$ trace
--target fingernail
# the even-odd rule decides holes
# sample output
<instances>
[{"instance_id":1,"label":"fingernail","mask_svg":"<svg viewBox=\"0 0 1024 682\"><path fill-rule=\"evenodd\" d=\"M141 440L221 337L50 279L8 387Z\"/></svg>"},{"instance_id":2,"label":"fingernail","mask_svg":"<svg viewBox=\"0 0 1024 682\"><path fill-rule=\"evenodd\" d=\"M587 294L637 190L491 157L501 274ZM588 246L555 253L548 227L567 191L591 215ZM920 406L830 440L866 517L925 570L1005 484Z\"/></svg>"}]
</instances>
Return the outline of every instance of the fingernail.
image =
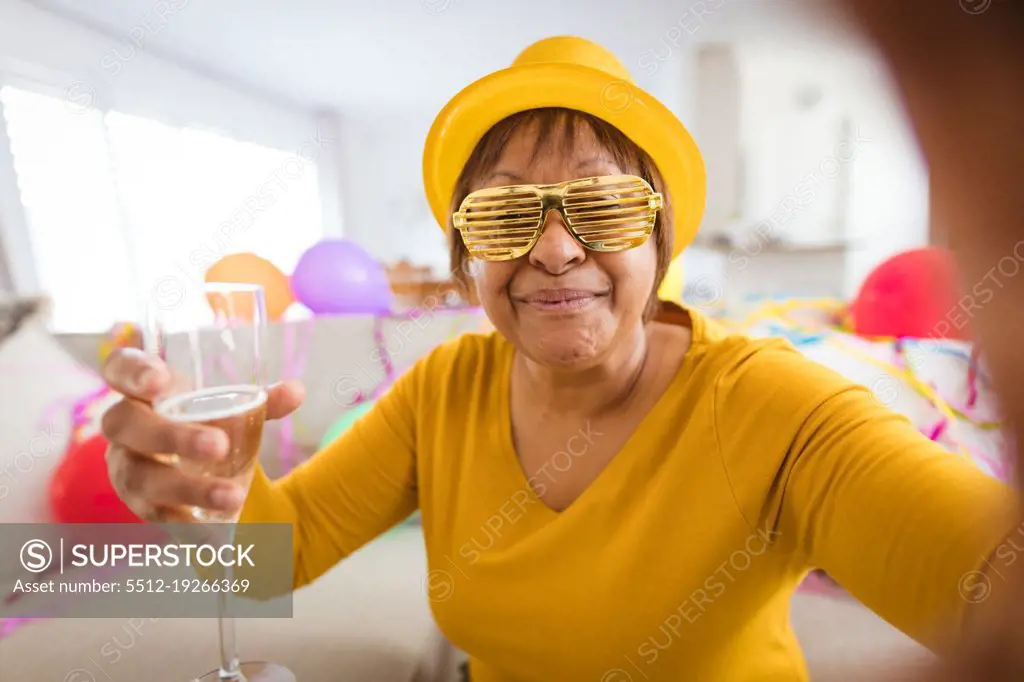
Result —
<instances>
[{"instance_id":1,"label":"fingernail","mask_svg":"<svg viewBox=\"0 0 1024 682\"><path fill-rule=\"evenodd\" d=\"M226 434L219 430L206 430L199 433L196 437L195 444L196 448L200 454L213 457L219 457L226 453L229 443Z\"/></svg>"},{"instance_id":2,"label":"fingernail","mask_svg":"<svg viewBox=\"0 0 1024 682\"><path fill-rule=\"evenodd\" d=\"M215 487L210 494L210 502L215 508L227 510L235 509L240 506L245 501L241 491L237 486L229 485Z\"/></svg>"}]
</instances>

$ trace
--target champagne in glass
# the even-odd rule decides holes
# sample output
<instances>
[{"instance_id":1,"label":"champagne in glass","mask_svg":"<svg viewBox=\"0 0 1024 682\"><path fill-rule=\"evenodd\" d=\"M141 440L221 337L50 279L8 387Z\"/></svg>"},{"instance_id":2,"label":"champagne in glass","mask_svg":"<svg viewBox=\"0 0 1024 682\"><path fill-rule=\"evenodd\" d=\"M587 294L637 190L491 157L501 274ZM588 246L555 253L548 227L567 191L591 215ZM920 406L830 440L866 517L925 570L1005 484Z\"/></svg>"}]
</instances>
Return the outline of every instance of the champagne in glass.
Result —
<instances>
[{"instance_id":1,"label":"champagne in glass","mask_svg":"<svg viewBox=\"0 0 1024 682\"><path fill-rule=\"evenodd\" d=\"M152 307L148 349L159 354L166 364L173 378L171 389L154 403L154 410L166 419L179 422L199 423L220 428L227 436L230 444L227 456L215 462L199 462L183 458L176 460L183 473L191 476L230 479L248 491L255 471L267 408L263 346L267 320L262 287L246 284L210 284L205 287L205 297L170 308ZM295 676L283 666L261 661L240 663L236 651L234 620L226 615L229 593L221 591L218 595L221 667L198 678L198 682L295 682ZM227 514L194 507L191 514L198 522L235 524L239 514ZM224 568L221 578L229 582L233 579L231 568Z\"/></svg>"},{"instance_id":2,"label":"champagne in glass","mask_svg":"<svg viewBox=\"0 0 1024 682\"><path fill-rule=\"evenodd\" d=\"M171 396L160 401L154 409L163 417L171 421L199 423L219 428L227 434L229 442L228 454L224 459L211 463L199 463L189 460L182 460L179 465L183 472L191 475L208 476L233 480L247 490L252 480L260 447L263 427L266 416L266 391L261 386L240 384L220 387L215 386ZM238 521L238 513L231 514L195 508L191 511L198 521L233 523Z\"/></svg>"}]
</instances>

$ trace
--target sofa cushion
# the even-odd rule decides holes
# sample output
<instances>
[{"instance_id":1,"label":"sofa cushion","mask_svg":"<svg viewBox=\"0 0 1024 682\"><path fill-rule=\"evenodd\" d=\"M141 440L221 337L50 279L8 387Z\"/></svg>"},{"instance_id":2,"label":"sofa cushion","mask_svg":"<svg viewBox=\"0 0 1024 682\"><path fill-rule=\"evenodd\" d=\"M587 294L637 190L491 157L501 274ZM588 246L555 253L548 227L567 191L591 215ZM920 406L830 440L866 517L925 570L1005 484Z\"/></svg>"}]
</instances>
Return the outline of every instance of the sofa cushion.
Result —
<instances>
[{"instance_id":1,"label":"sofa cushion","mask_svg":"<svg viewBox=\"0 0 1024 682\"><path fill-rule=\"evenodd\" d=\"M46 490L50 475L64 454L70 433L72 403L101 385L100 379L69 356L46 329L43 311L36 310L32 315L20 317L15 328L9 315L5 327L15 331L0 341L0 523L49 521Z\"/></svg>"}]
</instances>

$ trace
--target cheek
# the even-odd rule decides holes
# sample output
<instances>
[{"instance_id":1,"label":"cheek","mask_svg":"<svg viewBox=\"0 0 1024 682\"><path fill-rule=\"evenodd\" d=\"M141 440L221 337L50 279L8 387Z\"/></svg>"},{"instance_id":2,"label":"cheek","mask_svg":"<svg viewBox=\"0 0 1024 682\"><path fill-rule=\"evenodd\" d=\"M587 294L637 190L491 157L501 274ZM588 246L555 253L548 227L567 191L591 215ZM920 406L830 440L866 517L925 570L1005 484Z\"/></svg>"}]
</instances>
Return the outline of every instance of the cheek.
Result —
<instances>
[{"instance_id":1,"label":"cheek","mask_svg":"<svg viewBox=\"0 0 1024 682\"><path fill-rule=\"evenodd\" d=\"M637 301L644 305L654 288L654 281L657 264L655 250L649 242L639 248L624 252L612 254L604 254L600 256L599 264L613 284L617 302L632 304Z\"/></svg>"},{"instance_id":2,"label":"cheek","mask_svg":"<svg viewBox=\"0 0 1024 682\"><path fill-rule=\"evenodd\" d=\"M494 301L501 298L507 298L508 292L508 286L516 271L517 267L516 262L483 262L477 265L475 277L479 295L482 300Z\"/></svg>"}]
</instances>

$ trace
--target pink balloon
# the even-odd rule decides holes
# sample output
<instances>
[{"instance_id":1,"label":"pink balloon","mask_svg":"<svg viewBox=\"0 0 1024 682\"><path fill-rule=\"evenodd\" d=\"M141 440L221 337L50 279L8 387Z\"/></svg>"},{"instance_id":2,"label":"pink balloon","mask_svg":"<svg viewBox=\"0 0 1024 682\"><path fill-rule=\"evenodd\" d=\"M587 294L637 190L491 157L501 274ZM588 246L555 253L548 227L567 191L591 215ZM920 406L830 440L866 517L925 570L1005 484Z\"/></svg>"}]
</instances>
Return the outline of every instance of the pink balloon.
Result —
<instances>
[{"instance_id":1,"label":"pink balloon","mask_svg":"<svg viewBox=\"0 0 1024 682\"><path fill-rule=\"evenodd\" d=\"M349 240L333 239L319 242L304 253L296 267L291 279L292 287L295 298L316 314L347 313L379 314L389 312L393 303L393 296L384 267L363 248Z\"/></svg>"}]
</instances>

